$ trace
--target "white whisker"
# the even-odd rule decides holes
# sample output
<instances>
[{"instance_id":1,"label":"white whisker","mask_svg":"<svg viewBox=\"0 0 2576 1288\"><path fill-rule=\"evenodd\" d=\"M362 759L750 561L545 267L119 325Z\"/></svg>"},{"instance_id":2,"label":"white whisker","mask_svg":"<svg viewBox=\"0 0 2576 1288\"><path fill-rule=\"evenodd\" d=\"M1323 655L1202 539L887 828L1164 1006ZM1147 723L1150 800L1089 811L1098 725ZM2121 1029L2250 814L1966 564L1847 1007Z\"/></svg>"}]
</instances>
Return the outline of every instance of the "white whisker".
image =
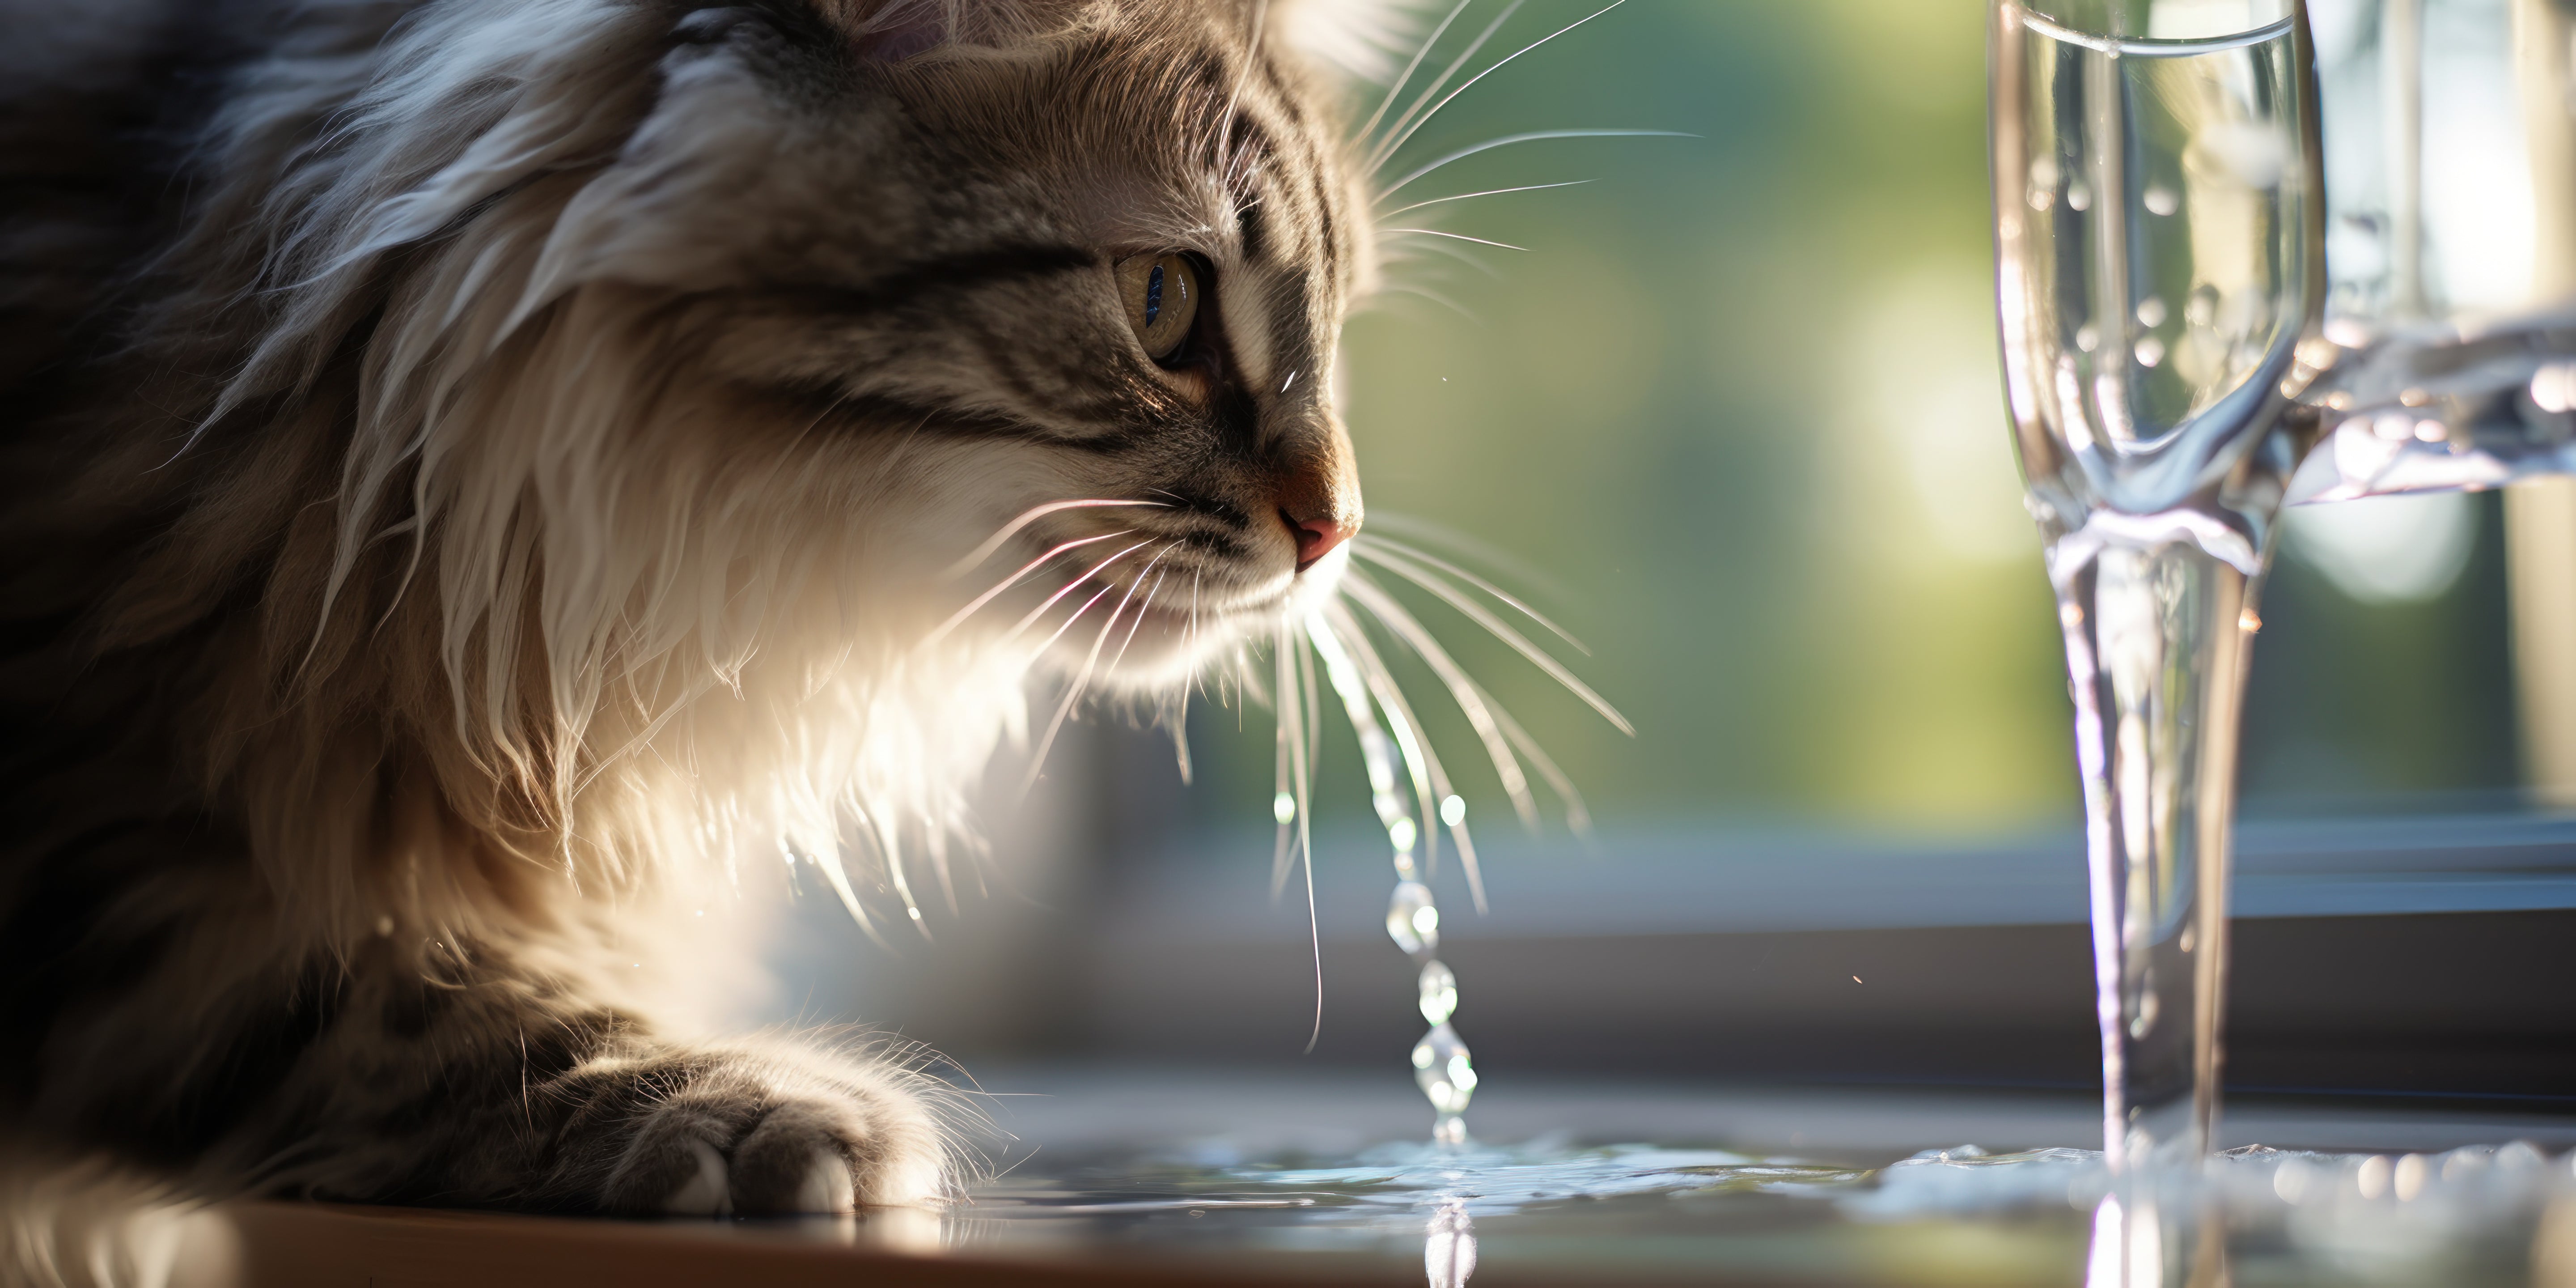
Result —
<instances>
[{"instance_id":1,"label":"white whisker","mask_svg":"<svg viewBox=\"0 0 2576 1288\"><path fill-rule=\"evenodd\" d=\"M1277 825L1270 895L1275 902L1283 892L1290 869L1293 838L1291 827L1298 813L1292 788L1291 765L1291 748L1294 720L1291 703L1293 680L1284 644L1278 648L1274 661L1277 677L1274 686L1274 817Z\"/></svg>"},{"instance_id":2,"label":"white whisker","mask_svg":"<svg viewBox=\"0 0 2576 1288\"><path fill-rule=\"evenodd\" d=\"M1382 287L1385 291L1419 296L1452 309L1471 322L1481 327L1486 324L1482 318L1452 298L1427 288L1409 284L1392 283Z\"/></svg>"},{"instance_id":3,"label":"white whisker","mask_svg":"<svg viewBox=\"0 0 2576 1288\"><path fill-rule=\"evenodd\" d=\"M1485 276L1497 280L1503 280L1503 274L1483 258L1461 246L1454 246L1440 240L1401 243L1404 247L1437 254L1469 266ZM1399 252L1388 255L1387 262L1391 265L1413 262L1405 255Z\"/></svg>"},{"instance_id":4,"label":"white whisker","mask_svg":"<svg viewBox=\"0 0 2576 1288\"><path fill-rule=\"evenodd\" d=\"M1408 127L1392 132L1390 139L1382 144L1379 151L1379 165L1439 114L1444 107L1486 77L1536 49L1624 4L1628 0L1611 0L1610 4L1528 45L1482 70L1443 97Z\"/></svg>"},{"instance_id":5,"label":"white whisker","mask_svg":"<svg viewBox=\"0 0 2576 1288\"><path fill-rule=\"evenodd\" d=\"M1527 252L1530 248L1492 240L1430 229L1408 228L1389 228L1381 230L1388 233L1418 235L1459 240L1499 248Z\"/></svg>"},{"instance_id":6,"label":"white whisker","mask_svg":"<svg viewBox=\"0 0 2576 1288\"><path fill-rule=\"evenodd\" d=\"M1376 109L1354 133L1352 137L1364 140L1374 131L1405 86L1448 28L1474 0L1459 0L1420 44L1399 75L1389 86Z\"/></svg>"},{"instance_id":7,"label":"white whisker","mask_svg":"<svg viewBox=\"0 0 2576 1288\"><path fill-rule=\"evenodd\" d=\"M1097 603L1118 588L1114 583L1106 583L1088 600L1084 601L1033 653L1037 656L1043 656L1067 633L1074 623L1080 620Z\"/></svg>"},{"instance_id":8,"label":"white whisker","mask_svg":"<svg viewBox=\"0 0 2576 1288\"><path fill-rule=\"evenodd\" d=\"M1044 565L1070 550L1102 541L1131 534L1133 530L1120 530L1097 536L1073 540L1062 543L1033 560L1006 579L981 594L954 614L926 637L923 643L924 648L934 645L984 606Z\"/></svg>"},{"instance_id":9,"label":"white whisker","mask_svg":"<svg viewBox=\"0 0 2576 1288\"><path fill-rule=\"evenodd\" d=\"M1374 174L1383 167L1393 150L1386 141L1407 132L1407 127L1424 107L1482 48L1519 9L1526 0L1512 0L1444 69L1441 73L1412 100L1402 114L1387 126L1386 133L1371 149L1365 160L1370 174Z\"/></svg>"},{"instance_id":10,"label":"white whisker","mask_svg":"<svg viewBox=\"0 0 2576 1288\"><path fill-rule=\"evenodd\" d=\"M1695 138L1699 136L1685 132L1657 130L1613 129L1577 129L1527 132L1493 139L1455 151L1416 169L1380 191L1381 201L1422 178L1460 160L1483 152L1527 142L1557 139L1605 137L1670 137Z\"/></svg>"},{"instance_id":11,"label":"white whisker","mask_svg":"<svg viewBox=\"0 0 2576 1288\"><path fill-rule=\"evenodd\" d=\"M1153 542L1150 537L1115 553L1066 583L1020 621L1006 634L1005 639L1015 639L1057 602L1077 587L1084 584L1124 556Z\"/></svg>"},{"instance_id":12,"label":"white whisker","mask_svg":"<svg viewBox=\"0 0 2576 1288\"><path fill-rule=\"evenodd\" d=\"M1322 610L1344 641L1381 709L1385 711L1416 787L1422 810L1426 878L1437 874L1437 830L1431 820L1442 817L1437 804L1452 792L1452 785L1433 745L1397 681L1348 604L1336 602ZM1475 905L1480 914L1487 910L1479 864L1463 818L1446 824L1460 852L1461 863Z\"/></svg>"},{"instance_id":13,"label":"white whisker","mask_svg":"<svg viewBox=\"0 0 2576 1288\"><path fill-rule=\"evenodd\" d=\"M1185 651L1193 657L1200 637L1200 601L1203 571L1194 571L1189 625L1185 637ZM1205 677L1210 667L1193 667L1192 683L1198 684L1201 696L1206 696ZM1219 676L1219 696L1224 694L1222 674Z\"/></svg>"},{"instance_id":14,"label":"white whisker","mask_svg":"<svg viewBox=\"0 0 2576 1288\"><path fill-rule=\"evenodd\" d=\"M1239 70L1214 138L1222 140L1230 134L1240 106L1241 91L1253 68L1258 65L1262 40L1266 32L1266 17L1269 0L1256 0L1252 16L1251 34L1243 65ZM1250 163L1252 149L1247 147L1228 160L1222 184L1227 191L1233 191L1242 175L1236 167Z\"/></svg>"},{"instance_id":15,"label":"white whisker","mask_svg":"<svg viewBox=\"0 0 2576 1288\"><path fill-rule=\"evenodd\" d=\"M1595 180L1582 180L1519 186L1456 194L1419 201L1385 212L1385 217L1395 217L1421 208L1479 197L1585 185Z\"/></svg>"},{"instance_id":16,"label":"white whisker","mask_svg":"<svg viewBox=\"0 0 2576 1288\"><path fill-rule=\"evenodd\" d=\"M1621 713L1553 657L1472 598L1421 567L1406 567L1401 559L1380 551L1375 561L1430 591L1532 663L1593 709L1622 732L1634 736L1634 727Z\"/></svg>"},{"instance_id":17,"label":"white whisker","mask_svg":"<svg viewBox=\"0 0 2576 1288\"><path fill-rule=\"evenodd\" d=\"M1525 827L1536 830L1539 818L1525 773L1485 694L1417 619L1377 583L1355 570L1345 573L1341 592L1370 612L1430 666L1482 742L1503 789Z\"/></svg>"},{"instance_id":18,"label":"white whisker","mask_svg":"<svg viewBox=\"0 0 2576 1288\"><path fill-rule=\"evenodd\" d=\"M1111 659L1106 673L1114 677L1134 637L1149 613L1165 577L1158 575L1138 606L1135 618L1130 624L1126 636L1122 637L1120 648ZM1153 571L1153 562L1149 564L1136 575L1135 584L1142 584L1145 575ZM1155 563L1173 547L1167 546L1164 551L1157 554Z\"/></svg>"},{"instance_id":19,"label":"white whisker","mask_svg":"<svg viewBox=\"0 0 2576 1288\"><path fill-rule=\"evenodd\" d=\"M1403 711L1400 695L1390 704L1387 692L1372 686L1348 643L1367 650L1365 635L1347 611L1335 605L1308 617L1306 635L1326 663L1326 672L1359 739L1376 813L1395 847L1398 874L1408 878L1417 870L1410 851L1416 840L1436 847L1436 833L1427 826L1433 807L1430 766L1408 715ZM1398 790L1389 745L1391 741L1401 754L1422 811L1422 823L1417 823ZM1394 731L1392 740L1376 716L1381 712ZM1433 873L1427 856L1419 869L1426 879ZM1377 712L1372 711L1372 694L1377 698Z\"/></svg>"},{"instance_id":20,"label":"white whisker","mask_svg":"<svg viewBox=\"0 0 2576 1288\"><path fill-rule=\"evenodd\" d=\"M1192 785L1194 778L1192 760L1188 742L1187 723L1192 688L1201 682L1204 669L1193 665L1181 684L1171 726L1179 775L1184 786ZM1189 614L1183 629L1181 652L1185 658L1194 658L1192 650L1197 638L1199 602L1203 571L1193 571Z\"/></svg>"},{"instance_id":21,"label":"white whisker","mask_svg":"<svg viewBox=\"0 0 2576 1288\"><path fill-rule=\"evenodd\" d=\"M1355 539L1353 553L1384 563L1384 556L1390 554L1428 566L1465 581L1525 615L1586 656L1593 653L1582 641L1517 597L1503 590L1488 580L1437 555L1382 536L1371 535Z\"/></svg>"},{"instance_id":22,"label":"white whisker","mask_svg":"<svg viewBox=\"0 0 2576 1288\"><path fill-rule=\"evenodd\" d=\"M1418 548L1433 550L1454 561L1472 557L1479 565L1506 571L1518 582L1540 587L1561 597L1569 593L1562 581L1531 565L1514 554L1431 521L1397 511L1372 509L1367 516L1369 538L1396 537Z\"/></svg>"},{"instance_id":23,"label":"white whisker","mask_svg":"<svg viewBox=\"0 0 2576 1288\"><path fill-rule=\"evenodd\" d=\"M1295 650L1299 666L1299 675L1304 706L1304 732L1305 736L1304 761L1309 773L1320 761L1322 729L1322 698L1315 671L1314 654L1301 644Z\"/></svg>"},{"instance_id":24,"label":"white whisker","mask_svg":"<svg viewBox=\"0 0 2576 1288\"><path fill-rule=\"evenodd\" d=\"M1313 730L1298 745L1295 764L1298 847L1305 887L1316 998L1314 1019L1305 1053L1311 1053L1319 1039L1324 993L1320 948L1319 914L1314 885L1314 862L1311 825L1312 809ZM1310 724L1316 717L1311 658L1298 648L1306 692L1302 705ZM1293 635L1283 621L1278 638L1282 652L1298 647Z\"/></svg>"},{"instance_id":25,"label":"white whisker","mask_svg":"<svg viewBox=\"0 0 2576 1288\"><path fill-rule=\"evenodd\" d=\"M1033 507L1012 520L987 540L941 573L944 578L954 578L978 566L1029 524L1048 515L1070 509L1127 506L1154 508L1171 508L1164 502L1089 498L1056 501Z\"/></svg>"},{"instance_id":26,"label":"white whisker","mask_svg":"<svg viewBox=\"0 0 2576 1288\"><path fill-rule=\"evenodd\" d=\"M1495 716L1504 734L1557 793L1565 811L1569 830L1579 836L1588 836L1590 831L1589 814L1582 797L1572 780L1506 710L1497 707Z\"/></svg>"},{"instance_id":27,"label":"white whisker","mask_svg":"<svg viewBox=\"0 0 2576 1288\"><path fill-rule=\"evenodd\" d=\"M1052 744L1073 708L1085 694L1106 640L1135 593L1138 583L1130 581L1126 593L1104 623L1091 648L1080 671L1057 708L1031 759L1027 774L1019 788L1023 797L1032 790L1041 773Z\"/></svg>"}]
</instances>

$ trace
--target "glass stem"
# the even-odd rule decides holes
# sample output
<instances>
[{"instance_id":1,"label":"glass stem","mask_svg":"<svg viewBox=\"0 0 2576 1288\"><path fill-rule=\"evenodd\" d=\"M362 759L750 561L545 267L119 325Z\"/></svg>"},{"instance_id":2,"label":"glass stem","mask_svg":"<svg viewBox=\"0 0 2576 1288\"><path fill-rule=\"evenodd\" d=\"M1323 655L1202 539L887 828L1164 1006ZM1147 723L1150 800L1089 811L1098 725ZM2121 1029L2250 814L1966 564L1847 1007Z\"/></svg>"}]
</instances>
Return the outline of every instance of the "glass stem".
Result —
<instances>
[{"instance_id":1,"label":"glass stem","mask_svg":"<svg viewBox=\"0 0 2576 1288\"><path fill-rule=\"evenodd\" d=\"M2054 567L2075 709L2090 875L2091 921L2103 1066L2105 1151L2115 1170L2195 1161L2208 1152L2218 1100L2234 782L2244 672L2254 619L2248 573L2177 530L2167 539L2113 540L2077 553L2061 542Z\"/></svg>"}]
</instances>

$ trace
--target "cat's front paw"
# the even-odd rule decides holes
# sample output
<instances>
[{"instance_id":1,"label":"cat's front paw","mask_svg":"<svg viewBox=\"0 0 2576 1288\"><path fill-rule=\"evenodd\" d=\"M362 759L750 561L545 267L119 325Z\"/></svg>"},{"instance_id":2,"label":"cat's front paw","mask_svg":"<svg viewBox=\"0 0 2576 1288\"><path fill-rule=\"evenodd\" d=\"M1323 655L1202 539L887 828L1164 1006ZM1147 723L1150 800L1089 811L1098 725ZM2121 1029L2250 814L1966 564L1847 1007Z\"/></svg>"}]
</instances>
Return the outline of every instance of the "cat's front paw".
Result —
<instances>
[{"instance_id":1,"label":"cat's front paw","mask_svg":"<svg viewBox=\"0 0 2576 1288\"><path fill-rule=\"evenodd\" d=\"M920 1204L940 1199L947 1188L941 1134L922 1097L899 1080L860 1066L816 1067L817 1063L738 1050L684 1054L590 1075L615 1080L571 1128L575 1169L595 1186L592 1199L600 1210L631 1214L724 1215L848 1212L859 1206Z\"/></svg>"}]
</instances>

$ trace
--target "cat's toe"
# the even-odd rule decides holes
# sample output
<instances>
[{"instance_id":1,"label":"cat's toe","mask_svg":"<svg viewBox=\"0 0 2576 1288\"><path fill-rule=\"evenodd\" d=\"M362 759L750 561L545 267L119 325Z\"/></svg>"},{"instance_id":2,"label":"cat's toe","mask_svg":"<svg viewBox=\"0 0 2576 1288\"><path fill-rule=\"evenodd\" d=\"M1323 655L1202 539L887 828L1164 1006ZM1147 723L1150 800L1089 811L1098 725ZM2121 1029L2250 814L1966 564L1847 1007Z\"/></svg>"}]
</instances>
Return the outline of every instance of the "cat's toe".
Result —
<instances>
[{"instance_id":1,"label":"cat's toe","mask_svg":"<svg viewBox=\"0 0 2576 1288\"><path fill-rule=\"evenodd\" d=\"M842 1213L852 1211L860 1199L857 1172L851 1162L861 1156L870 1134L863 1120L828 1103L792 1103L777 1107L743 1139L735 1152L731 1189L735 1210L744 1213ZM871 1202L887 1201L870 1195Z\"/></svg>"},{"instance_id":2,"label":"cat's toe","mask_svg":"<svg viewBox=\"0 0 2576 1288\"><path fill-rule=\"evenodd\" d=\"M944 1190L943 1153L937 1126L918 1097L900 1088L853 1077L819 1078L729 1061L699 1068L675 1091L668 1075L641 1077L610 1100L625 1099L641 1113L634 1117L604 1116L593 1121L618 1124L592 1140L616 1153L597 1189L597 1206L610 1212L709 1216L851 1212L855 1207L918 1204L936 1200Z\"/></svg>"},{"instance_id":3,"label":"cat's toe","mask_svg":"<svg viewBox=\"0 0 2576 1288\"><path fill-rule=\"evenodd\" d=\"M724 1158L713 1145L701 1140L686 1142L697 1163L697 1171L662 1200L659 1210L674 1215L701 1216L718 1215L727 1210L729 1195L728 1168Z\"/></svg>"},{"instance_id":4,"label":"cat's toe","mask_svg":"<svg viewBox=\"0 0 2576 1288\"><path fill-rule=\"evenodd\" d=\"M704 1105L664 1106L646 1117L610 1170L600 1193L601 1207L614 1212L710 1216L733 1212L731 1146L741 1133L739 1122L731 1115L711 1114Z\"/></svg>"},{"instance_id":5,"label":"cat's toe","mask_svg":"<svg viewBox=\"0 0 2576 1288\"><path fill-rule=\"evenodd\" d=\"M848 1164L836 1155L819 1153L810 1162L804 1178L791 1202L792 1209L799 1212L840 1213L850 1211L854 1204L855 1182Z\"/></svg>"}]
</instances>

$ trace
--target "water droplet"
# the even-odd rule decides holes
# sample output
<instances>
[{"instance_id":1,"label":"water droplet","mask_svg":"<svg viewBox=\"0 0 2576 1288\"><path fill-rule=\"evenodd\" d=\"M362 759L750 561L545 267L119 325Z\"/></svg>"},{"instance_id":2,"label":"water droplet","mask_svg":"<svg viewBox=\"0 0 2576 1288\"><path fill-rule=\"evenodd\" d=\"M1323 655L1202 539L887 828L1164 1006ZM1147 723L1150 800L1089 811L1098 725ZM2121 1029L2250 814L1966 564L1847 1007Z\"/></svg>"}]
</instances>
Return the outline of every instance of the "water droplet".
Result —
<instances>
[{"instance_id":1,"label":"water droplet","mask_svg":"<svg viewBox=\"0 0 2576 1288\"><path fill-rule=\"evenodd\" d=\"M2088 210L2093 201L2090 186L2080 179L2070 183L2067 187L2066 198L2069 207L2079 212Z\"/></svg>"},{"instance_id":2,"label":"water droplet","mask_svg":"<svg viewBox=\"0 0 2576 1288\"><path fill-rule=\"evenodd\" d=\"M1434 960L1424 966L1419 977L1419 1008L1427 1022L1436 1026L1446 1023L1454 1013L1457 1003L1457 986L1454 973L1441 962Z\"/></svg>"},{"instance_id":3,"label":"water droplet","mask_svg":"<svg viewBox=\"0 0 2576 1288\"><path fill-rule=\"evenodd\" d=\"M1448 1024L1442 1023L1424 1036L1413 1050L1411 1058L1416 1070L1417 1082L1434 1107L1443 1115L1457 1115L1467 1107L1478 1081L1468 1048Z\"/></svg>"},{"instance_id":4,"label":"water droplet","mask_svg":"<svg viewBox=\"0 0 2576 1288\"><path fill-rule=\"evenodd\" d=\"M2030 181L2035 186L2054 190L2062 178L2059 166L2053 157L2042 156L2032 161L2029 172Z\"/></svg>"},{"instance_id":5,"label":"water droplet","mask_svg":"<svg viewBox=\"0 0 2576 1288\"><path fill-rule=\"evenodd\" d=\"M2144 1039L2153 1029L2160 1014L2160 1003L2153 989L2152 981L2148 981L2136 999L2134 1013L2128 1025L2130 1036L2134 1039Z\"/></svg>"},{"instance_id":6,"label":"water droplet","mask_svg":"<svg viewBox=\"0 0 2576 1288\"><path fill-rule=\"evenodd\" d=\"M1438 942L1438 913L1430 891L1419 881L1405 880L1399 882L1392 895L1386 918L1387 932L1399 948L1409 955L1419 955L1436 950Z\"/></svg>"},{"instance_id":7,"label":"water droplet","mask_svg":"<svg viewBox=\"0 0 2576 1288\"><path fill-rule=\"evenodd\" d=\"M1388 828L1390 839L1395 849L1401 852L1408 852L1412 850L1418 838L1418 827L1412 818L1400 816Z\"/></svg>"},{"instance_id":8,"label":"water droplet","mask_svg":"<svg viewBox=\"0 0 2576 1288\"><path fill-rule=\"evenodd\" d=\"M2089 353L2095 351L2099 345L2099 333L2092 324L2087 323L2079 328L2075 336L2075 343L2081 351Z\"/></svg>"},{"instance_id":9,"label":"water droplet","mask_svg":"<svg viewBox=\"0 0 2576 1288\"><path fill-rule=\"evenodd\" d=\"M1296 813L1296 803L1293 795L1287 792L1280 792L1274 797L1273 808L1274 818L1280 825L1286 825L1294 820Z\"/></svg>"},{"instance_id":10,"label":"water droplet","mask_svg":"<svg viewBox=\"0 0 2576 1288\"><path fill-rule=\"evenodd\" d=\"M2152 329L2162 325L2167 316L2167 308L2159 296L2149 296L2137 305L2134 315L2142 326Z\"/></svg>"},{"instance_id":11,"label":"water droplet","mask_svg":"<svg viewBox=\"0 0 2576 1288\"><path fill-rule=\"evenodd\" d=\"M2178 208L2178 197L2172 190L2160 185L2150 185L2143 194L2142 201L2148 211L2159 216L2173 215Z\"/></svg>"},{"instance_id":12,"label":"water droplet","mask_svg":"<svg viewBox=\"0 0 2576 1288\"><path fill-rule=\"evenodd\" d=\"M2159 365L2166 353L2165 346L2161 340L2152 336L2142 337L2136 344L2133 353L2136 361L2143 367L2153 368Z\"/></svg>"},{"instance_id":13,"label":"water droplet","mask_svg":"<svg viewBox=\"0 0 2576 1288\"><path fill-rule=\"evenodd\" d=\"M1466 803L1460 795L1449 794L1440 803L1440 817L1445 824L1455 827L1463 824L1466 816Z\"/></svg>"}]
</instances>

